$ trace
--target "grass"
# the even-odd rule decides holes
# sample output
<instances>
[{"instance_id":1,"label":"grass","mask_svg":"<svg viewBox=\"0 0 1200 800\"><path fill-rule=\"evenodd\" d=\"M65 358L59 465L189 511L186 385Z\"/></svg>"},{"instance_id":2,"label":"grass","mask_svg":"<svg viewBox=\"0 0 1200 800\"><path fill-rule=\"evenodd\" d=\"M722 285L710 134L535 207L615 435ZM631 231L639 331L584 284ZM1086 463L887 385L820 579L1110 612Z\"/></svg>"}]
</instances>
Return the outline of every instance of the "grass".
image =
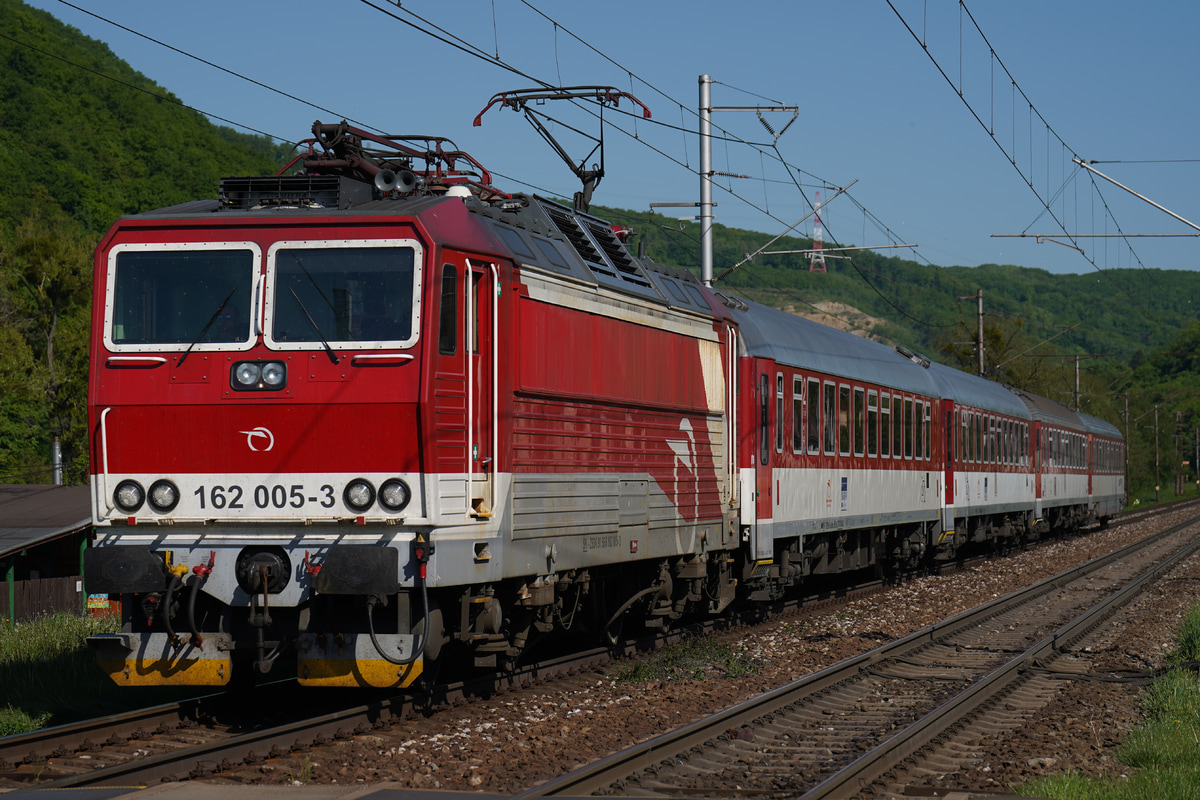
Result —
<instances>
[{"instance_id":1,"label":"grass","mask_svg":"<svg viewBox=\"0 0 1200 800\"><path fill-rule=\"evenodd\" d=\"M1133 770L1128 777L1090 777L1072 773L1049 776L1018 787L1019 793L1030 796L1076 800L1195 800L1200 797L1200 678L1195 671L1178 668L1189 662L1200 661L1200 607L1196 607L1185 619L1174 650L1167 660L1171 670L1148 687L1142 698L1142 709L1147 720L1132 732L1117 753L1119 760Z\"/></svg>"},{"instance_id":2,"label":"grass","mask_svg":"<svg viewBox=\"0 0 1200 800\"><path fill-rule=\"evenodd\" d=\"M88 634L117 631L121 623L116 617L88 617L65 613L59 613L16 624L0 619L0 735L8 735L136 707L167 701L179 694L178 690L124 690L112 683L95 664L84 642Z\"/></svg>"},{"instance_id":3,"label":"grass","mask_svg":"<svg viewBox=\"0 0 1200 800\"><path fill-rule=\"evenodd\" d=\"M626 683L638 684L654 681L704 680L712 676L734 678L755 673L759 665L753 658L727 644L720 643L709 637L695 637L679 643L667 646L650 657L629 665L618 667L617 678Z\"/></svg>"}]
</instances>

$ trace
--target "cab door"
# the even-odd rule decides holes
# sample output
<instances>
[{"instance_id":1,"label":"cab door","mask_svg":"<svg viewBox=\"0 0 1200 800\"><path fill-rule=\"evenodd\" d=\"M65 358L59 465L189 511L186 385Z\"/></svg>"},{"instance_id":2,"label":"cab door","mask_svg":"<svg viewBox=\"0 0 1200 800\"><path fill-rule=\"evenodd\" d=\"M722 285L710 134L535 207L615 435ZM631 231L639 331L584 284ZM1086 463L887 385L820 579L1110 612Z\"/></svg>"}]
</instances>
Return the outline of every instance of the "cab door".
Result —
<instances>
[{"instance_id":1,"label":"cab door","mask_svg":"<svg viewBox=\"0 0 1200 800\"><path fill-rule=\"evenodd\" d=\"M446 252L437 273L437 340L431 346L431 418L433 443L431 449L439 514L446 515L468 515L478 518L490 517L494 502L496 383L497 342L495 337L498 275L496 264L477 262Z\"/></svg>"},{"instance_id":2,"label":"cab door","mask_svg":"<svg viewBox=\"0 0 1200 800\"><path fill-rule=\"evenodd\" d=\"M470 388L468 395L467 492L470 513L477 518L490 517L495 504L495 475L497 467L497 415L498 325L499 281L498 265L494 262L467 260L470 285L465 285L466 297L464 312L467 349L467 384Z\"/></svg>"}]
</instances>

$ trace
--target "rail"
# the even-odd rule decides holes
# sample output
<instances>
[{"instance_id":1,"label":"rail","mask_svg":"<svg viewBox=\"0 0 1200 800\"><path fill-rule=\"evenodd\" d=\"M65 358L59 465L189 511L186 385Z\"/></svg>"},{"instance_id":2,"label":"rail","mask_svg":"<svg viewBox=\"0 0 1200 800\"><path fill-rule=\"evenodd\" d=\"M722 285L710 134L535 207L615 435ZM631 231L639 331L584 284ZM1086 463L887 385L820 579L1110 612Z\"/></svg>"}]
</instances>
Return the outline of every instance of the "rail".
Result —
<instances>
[{"instance_id":1,"label":"rail","mask_svg":"<svg viewBox=\"0 0 1200 800\"><path fill-rule=\"evenodd\" d=\"M794 723L781 724L778 719L815 696L828 693L824 703L848 709L847 700L833 697L832 692L854 684L885 662L900 660L949 638L953 634L975 628L1003 614L1007 614L1068 584L1115 564L1199 521L1196 517L994 601L928 627L701 720L609 756L512 797L516 800L556 796L578 797L598 793L621 795L627 785L631 793L694 794L702 790L692 786L679 789L665 777L695 754L717 747L718 740L730 740L728 732L775 726L798 728ZM863 760L826 770L830 775L806 790L805 800L856 795L862 784L892 769L1004 689L1000 683L1021 672L1033 657L1072 641L1080 632L1098 624L1097 620L1128 599L1154 577L1200 547L1200 540L1194 540L1164 563L1140 576L1118 594L1017 654L964 691L862 756ZM644 776L651 785L636 785ZM714 756L707 764L721 761Z\"/></svg>"}]
</instances>

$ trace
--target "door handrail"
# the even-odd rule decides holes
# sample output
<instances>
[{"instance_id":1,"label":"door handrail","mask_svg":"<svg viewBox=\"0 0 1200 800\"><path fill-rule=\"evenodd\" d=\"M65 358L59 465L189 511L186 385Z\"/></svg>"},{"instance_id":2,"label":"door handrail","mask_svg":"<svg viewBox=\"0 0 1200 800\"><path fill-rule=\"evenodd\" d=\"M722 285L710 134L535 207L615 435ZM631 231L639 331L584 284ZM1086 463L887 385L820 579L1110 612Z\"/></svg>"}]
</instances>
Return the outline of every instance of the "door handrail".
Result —
<instances>
[{"instance_id":1,"label":"door handrail","mask_svg":"<svg viewBox=\"0 0 1200 800\"><path fill-rule=\"evenodd\" d=\"M108 489L108 477L109 473L108 460L108 447L107 438L106 419L109 413L113 410L112 407L107 407L101 412L99 424L100 430L102 454L101 464L102 468L102 495L107 511L111 512L114 508Z\"/></svg>"}]
</instances>

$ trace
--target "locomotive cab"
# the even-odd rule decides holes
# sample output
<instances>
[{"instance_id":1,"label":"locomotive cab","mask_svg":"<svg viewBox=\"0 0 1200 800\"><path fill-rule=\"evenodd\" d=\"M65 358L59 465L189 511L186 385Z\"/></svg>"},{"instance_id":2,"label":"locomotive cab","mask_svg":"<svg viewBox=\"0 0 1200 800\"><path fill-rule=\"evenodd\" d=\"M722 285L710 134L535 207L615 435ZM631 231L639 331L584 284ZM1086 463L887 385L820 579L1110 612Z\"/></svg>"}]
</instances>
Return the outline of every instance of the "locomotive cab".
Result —
<instances>
[{"instance_id":1,"label":"locomotive cab","mask_svg":"<svg viewBox=\"0 0 1200 800\"><path fill-rule=\"evenodd\" d=\"M124 219L115 225L96 252L96 321L91 366L92 488L97 545L84 556L88 590L121 596L124 624L119 634L88 639L100 663L119 685L226 684L235 669L267 674L278 659L296 660L299 680L316 685L405 686L422 674L422 647L438 648L440 636L420 635L436 612L416 589L433 554L427 532L452 521L468 525L488 518L494 448L491 358L480 354L479 326L491 324L499 277L494 260L472 262L458 248L494 253L497 244L467 220L461 196L398 197L357 180L306 176L225 180L217 203L196 203Z\"/></svg>"}]
</instances>

